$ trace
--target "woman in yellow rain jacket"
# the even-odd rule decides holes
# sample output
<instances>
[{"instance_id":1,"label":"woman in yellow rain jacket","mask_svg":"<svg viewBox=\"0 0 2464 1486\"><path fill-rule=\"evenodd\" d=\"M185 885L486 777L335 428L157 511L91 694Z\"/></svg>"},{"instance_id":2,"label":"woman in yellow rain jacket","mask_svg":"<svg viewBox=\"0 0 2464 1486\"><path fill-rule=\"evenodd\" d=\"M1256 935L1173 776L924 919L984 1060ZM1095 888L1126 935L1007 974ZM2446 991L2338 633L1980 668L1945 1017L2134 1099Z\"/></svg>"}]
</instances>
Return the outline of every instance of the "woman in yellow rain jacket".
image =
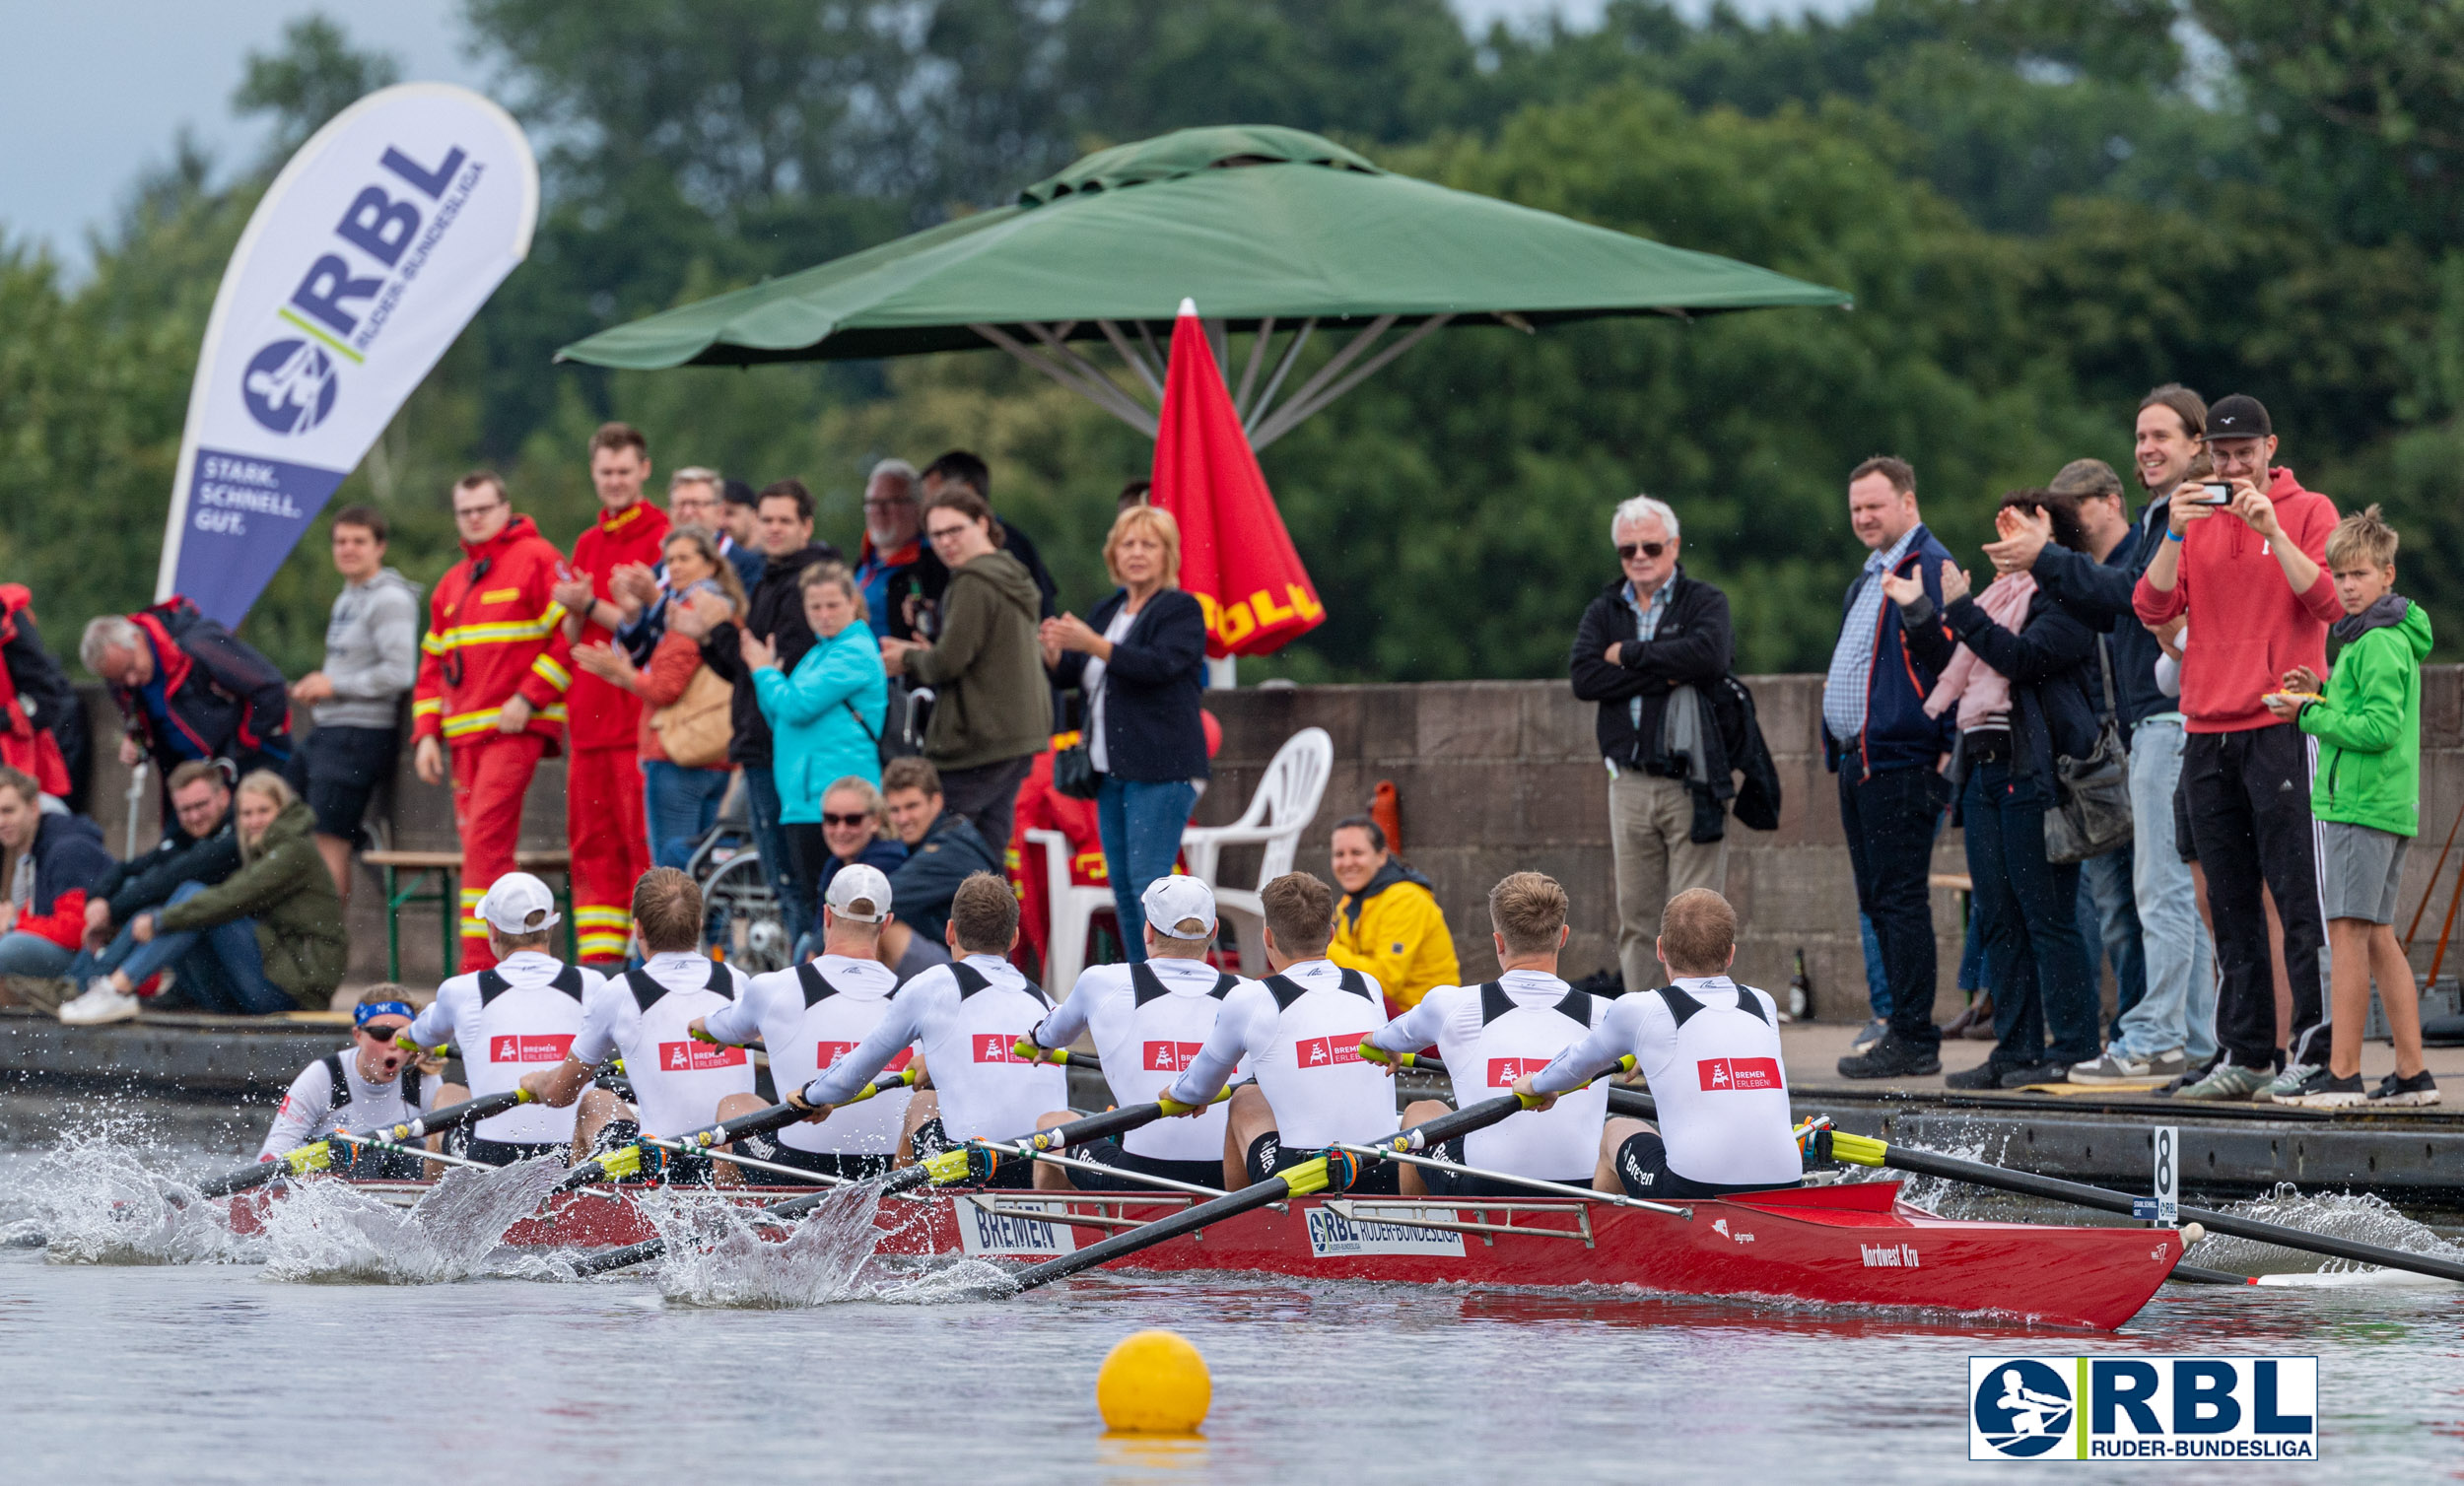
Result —
<instances>
[{"instance_id":1,"label":"woman in yellow rain jacket","mask_svg":"<svg viewBox=\"0 0 2464 1486\"><path fill-rule=\"evenodd\" d=\"M1377 979L1395 1015L1410 1008L1433 986L1460 983L1460 968L1448 926L1428 880L1389 852L1384 831L1367 815L1338 821L1332 835L1332 870L1342 892L1327 956L1338 966L1361 971Z\"/></svg>"}]
</instances>

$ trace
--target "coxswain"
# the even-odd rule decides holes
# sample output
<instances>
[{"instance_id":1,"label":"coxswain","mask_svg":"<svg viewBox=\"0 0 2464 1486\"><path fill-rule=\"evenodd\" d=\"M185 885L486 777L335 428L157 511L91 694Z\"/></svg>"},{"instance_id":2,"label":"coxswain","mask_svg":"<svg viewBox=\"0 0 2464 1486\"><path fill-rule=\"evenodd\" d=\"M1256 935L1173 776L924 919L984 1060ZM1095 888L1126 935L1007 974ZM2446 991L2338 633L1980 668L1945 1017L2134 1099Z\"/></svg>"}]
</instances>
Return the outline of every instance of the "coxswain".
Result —
<instances>
[{"instance_id":1,"label":"coxswain","mask_svg":"<svg viewBox=\"0 0 2464 1486\"><path fill-rule=\"evenodd\" d=\"M692 1023L742 997L748 978L700 951L705 908L700 890L687 873L657 866L639 878L631 902L635 932L648 959L638 968L605 979L585 992L581 1028L562 1062L524 1075L518 1084L544 1104L561 1109L581 1100L572 1146L575 1163L619 1150L643 1135L670 1140L764 1107L754 1092L755 1072L744 1049L698 1041L687 1031ZM738 1183L737 1170L699 1152L677 1152L645 1145L638 1168L643 1179L675 1183ZM619 1054L635 1097L631 1106L592 1082L595 1066Z\"/></svg>"},{"instance_id":2,"label":"coxswain","mask_svg":"<svg viewBox=\"0 0 2464 1486\"><path fill-rule=\"evenodd\" d=\"M1256 1081L1237 1090L1228 1106L1221 1174L1227 1190L1263 1182L1275 1173L1305 1163L1337 1141L1368 1142L1396 1133L1398 1108L1384 1069L1359 1054L1360 1041L1386 1024L1383 989L1374 978L1325 958L1333 932L1335 894L1328 884L1304 871L1275 878L1261 891L1268 977L1243 982L1228 993L1214 1028L1165 1097L1184 1106L1204 1110L1245 1059ZM1398 1194L1395 1163L1380 1163L1363 1170L1348 1189L1373 1194Z\"/></svg>"},{"instance_id":3,"label":"coxswain","mask_svg":"<svg viewBox=\"0 0 2464 1486\"><path fill-rule=\"evenodd\" d=\"M1438 1047L1461 1105L1504 1095L1527 1073L1536 1073L1591 1033L1611 1004L1569 985L1555 972L1567 936L1568 896L1555 880L1536 872L1517 872L1497 882L1488 899L1499 977L1479 985L1433 986L1413 1007L1364 1042L1364 1053L1403 1053ZM1581 1187L1591 1185L1607 1111L1608 1087L1602 1083L1568 1094L1546 1112L1533 1112L1448 1143L1442 1154L1456 1163ZM1511 1197L1532 1189L1486 1178L1403 1165L1401 1186L1405 1195ZM1403 1110L1403 1125L1415 1125L1449 1113L1443 1103L1425 1100Z\"/></svg>"},{"instance_id":4,"label":"coxswain","mask_svg":"<svg viewBox=\"0 0 2464 1486\"><path fill-rule=\"evenodd\" d=\"M954 959L919 974L900 988L881 1020L860 1044L788 1100L814 1107L813 1120L827 1119L831 1108L850 1099L911 1046L920 1048L933 1088L914 1095L907 1108L898 1157L902 1164L963 1147L972 1140L1014 1141L1036 1130L1038 1115L1066 1104L1066 1077L1060 1065L1021 1057L1015 1047L1053 1008L1046 994L1005 960L1018 938L1019 901L1004 880L988 872L964 878L953 896L945 937ZM1029 1163L1000 1163L985 1184L1014 1188L1029 1185Z\"/></svg>"},{"instance_id":5,"label":"coxswain","mask_svg":"<svg viewBox=\"0 0 2464 1486\"><path fill-rule=\"evenodd\" d=\"M295 1079L278 1109L257 1159L267 1162L336 1131L354 1132L405 1122L437 1107L445 1090L443 1080L417 1063L413 1052L395 1041L412 1023L414 1013L401 986L387 983L369 988L353 1008L354 1032L351 1046L308 1064ZM425 1175L425 1163L407 1153L335 1142L329 1170L368 1180L413 1181Z\"/></svg>"},{"instance_id":6,"label":"coxswain","mask_svg":"<svg viewBox=\"0 0 2464 1486\"><path fill-rule=\"evenodd\" d=\"M692 1022L689 1033L717 1044L745 1045L757 1036L764 1042L776 1088L799 1089L854 1050L881 1022L898 987L895 974L878 960L879 935L892 916L893 892L885 874L861 862L842 866L832 877L822 905L823 953L811 961L753 978L746 995ZM825 1123L798 1122L778 1131L766 1160L817 1173L856 1180L880 1175L893 1168L910 1095L903 1087L844 1109ZM885 1066L894 1072L907 1066L911 1049L901 1048Z\"/></svg>"},{"instance_id":7,"label":"coxswain","mask_svg":"<svg viewBox=\"0 0 2464 1486\"><path fill-rule=\"evenodd\" d=\"M1032 1035L1038 1048L1061 1048L1091 1032L1116 1108L1155 1102L1196 1056L1216 1025L1228 995L1241 981L1204 962L1218 925L1213 895L1205 881L1186 875L1166 875L1150 884L1140 898L1146 958L1142 963L1091 967L1082 972L1066 999ZM1210 1106L1191 1119L1152 1122L1119 1137L1068 1148L1067 1156L1121 1171L1140 1173L1212 1188L1221 1181L1227 1120L1223 1106ZM1037 1163L1034 1182L1041 1189L1153 1190L1129 1178ZM1056 1127L1078 1117L1064 1109L1045 1114L1038 1126Z\"/></svg>"},{"instance_id":8,"label":"coxswain","mask_svg":"<svg viewBox=\"0 0 2464 1486\"><path fill-rule=\"evenodd\" d=\"M458 1045L470 1093L449 1087L445 1102L513 1091L525 1073L565 1060L582 1026L585 998L604 979L595 972L567 964L547 953L560 918L551 889L538 877L516 870L495 880L472 910L484 925L492 967L445 980L401 1041L418 1048ZM528 1104L467 1126L467 1148L448 1139L447 1147L469 1159L500 1166L534 1157L563 1154L573 1144L575 1109Z\"/></svg>"},{"instance_id":9,"label":"coxswain","mask_svg":"<svg viewBox=\"0 0 2464 1486\"><path fill-rule=\"evenodd\" d=\"M1719 893L1696 888L1677 895L1666 906L1655 950L1671 983L1621 996L1587 1037L1539 1072L1516 1080L1515 1092L1552 1097L1576 1089L1631 1053L1649 1084L1663 1128L1630 1117L1608 1120L1600 1140L1593 1186L1644 1198L1704 1197L1802 1184L1802 1158L1794 1135L1774 1001L1762 990L1737 984L1726 973L1734 959L1737 924L1734 909Z\"/></svg>"}]
</instances>

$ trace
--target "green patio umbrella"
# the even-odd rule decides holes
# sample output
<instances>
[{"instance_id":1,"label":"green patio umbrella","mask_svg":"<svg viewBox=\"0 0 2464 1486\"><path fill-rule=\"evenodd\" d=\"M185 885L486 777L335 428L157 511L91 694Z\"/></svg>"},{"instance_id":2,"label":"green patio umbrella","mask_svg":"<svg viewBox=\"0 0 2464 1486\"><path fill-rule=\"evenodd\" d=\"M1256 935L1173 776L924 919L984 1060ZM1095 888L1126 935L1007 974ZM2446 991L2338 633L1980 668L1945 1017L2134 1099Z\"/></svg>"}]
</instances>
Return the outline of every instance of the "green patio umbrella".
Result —
<instances>
[{"instance_id":1,"label":"green patio umbrella","mask_svg":"<svg viewBox=\"0 0 2464 1486\"><path fill-rule=\"evenodd\" d=\"M1193 128L1100 152L1022 191L1017 201L812 268L616 327L564 348L558 359L624 369L898 356L997 345L1151 435L1153 409L1071 344L1100 339L1113 345L1150 399L1161 399L1159 340L1184 296L1198 301L1226 370L1231 332L1254 337L1236 398L1254 446L1263 447L1442 325L1471 314L1521 327L1602 316L1851 304L1849 295L1753 266L1384 171L1362 157L1311 133L1272 125ZM1319 327L1355 327L1356 333L1278 408L1273 397ZM1263 387L1257 384L1278 327L1287 337Z\"/></svg>"}]
</instances>

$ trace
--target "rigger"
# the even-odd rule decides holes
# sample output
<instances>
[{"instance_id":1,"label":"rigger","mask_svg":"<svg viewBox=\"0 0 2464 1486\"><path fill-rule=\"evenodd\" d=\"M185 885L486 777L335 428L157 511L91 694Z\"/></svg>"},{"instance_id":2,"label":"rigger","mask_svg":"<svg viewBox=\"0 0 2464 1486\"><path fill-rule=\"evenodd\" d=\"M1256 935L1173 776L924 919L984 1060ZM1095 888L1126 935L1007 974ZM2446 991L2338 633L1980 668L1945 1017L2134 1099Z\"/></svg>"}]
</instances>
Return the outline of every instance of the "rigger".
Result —
<instances>
[{"instance_id":1,"label":"rigger","mask_svg":"<svg viewBox=\"0 0 2464 1486\"><path fill-rule=\"evenodd\" d=\"M475 908L486 887L513 870L523 797L540 759L561 749L570 680L569 646L561 628L564 612L551 595L564 560L527 517L513 515L500 476L481 471L462 478L452 493L456 525L466 555L434 587L413 709L418 773L430 784L443 781L441 746L450 749L455 821L463 851L461 874L461 974L475 973L496 963Z\"/></svg>"}]
</instances>

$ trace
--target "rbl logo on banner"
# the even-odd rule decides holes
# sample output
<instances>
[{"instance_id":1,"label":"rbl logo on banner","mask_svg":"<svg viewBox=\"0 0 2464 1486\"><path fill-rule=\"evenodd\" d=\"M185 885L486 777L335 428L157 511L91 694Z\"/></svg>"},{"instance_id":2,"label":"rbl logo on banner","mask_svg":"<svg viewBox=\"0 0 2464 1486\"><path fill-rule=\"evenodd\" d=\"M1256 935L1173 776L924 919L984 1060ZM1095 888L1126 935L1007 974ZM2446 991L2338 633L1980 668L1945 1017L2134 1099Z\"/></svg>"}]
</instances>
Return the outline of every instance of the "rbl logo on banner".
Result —
<instances>
[{"instance_id":1,"label":"rbl logo on banner","mask_svg":"<svg viewBox=\"0 0 2464 1486\"><path fill-rule=\"evenodd\" d=\"M300 339L286 338L271 342L252 358L243 375L242 399L255 421L277 434L304 434L323 422L333 409L339 384L333 362L322 349Z\"/></svg>"},{"instance_id":2,"label":"rbl logo on banner","mask_svg":"<svg viewBox=\"0 0 2464 1486\"><path fill-rule=\"evenodd\" d=\"M856 1042L836 1041L826 1041L818 1043L816 1066L825 1072L857 1046ZM910 1047L901 1049L884 1067L882 1071L892 1073L904 1070L912 1059L914 1049Z\"/></svg>"},{"instance_id":3,"label":"rbl logo on banner","mask_svg":"<svg viewBox=\"0 0 2464 1486\"><path fill-rule=\"evenodd\" d=\"M2144 1355L2118 1358L1970 1357L1970 1459L2317 1459L2318 1366L2316 1357L2194 1357Z\"/></svg>"},{"instance_id":4,"label":"rbl logo on banner","mask_svg":"<svg viewBox=\"0 0 2464 1486\"><path fill-rule=\"evenodd\" d=\"M1699 1060L1697 1065L1701 1091L1741 1091L1780 1089L1784 1087L1778 1060L1771 1058L1714 1058Z\"/></svg>"},{"instance_id":5,"label":"rbl logo on banner","mask_svg":"<svg viewBox=\"0 0 2464 1486\"><path fill-rule=\"evenodd\" d=\"M1539 1074L1552 1059L1533 1057L1499 1057L1489 1059L1487 1067L1487 1087L1506 1089L1523 1076Z\"/></svg>"},{"instance_id":6,"label":"rbl logo on banner","mask_svg":"<svg viewBox=\"0 0 2464 1486\"><path fill-rule=\"evenodd\" d=\"M1302 1040L1296 1044L1295 1054L1296 1066L1303 1069L1363 1062L1357 1047L1366 1034L1354 1033Z\"/></svg>"},{"instance_id":7,"label":"rbl logo on banner","mask_svg":"<svg viewBox=\"0 0 2464 1486\"><path fill-rule=\"evenodd\" d=\"M1143 1044L1143 1070L1148 1071L1185 1071L1202 1049L1202 1044L1195 1042L1149 1041Z\"/></svg>"},{"instance_id":8,"label":"rbl logo on banner","mask_svg":"<svg viewBox=\"0 0 2464 1486\"><path fill-rule=\"evenodd\" d=\"M1028 1061L1016 1056L1013 1050L1015 1045L1025 1034L987 1033L974 1035L973 1040L973 1060L978 1063L1007 1063Z\"/></svg>"},{"instance_id":9,"label":"rbl logo on banner","mask_svg":"<svg viewBox=\"0 0 2464 1486\"><path fill-rule=\"evenodd\" d=\"M574 1037L570 1035L502 1035L491 1038L489 1045L489 1060L496 1063L520 1063L559 1062L567 1057Z\"/></svg>"},{"instance_id":10,"label":"rbl logo on banner","mask_svg":"<svg viewBox=\"0 0 2464 1486\"><path fill-rule=\"evenodd\" d=\"M714 1046L696 1041L661 1043L658 1047L660 1070L670 1072L699 1071L743 1065L748 1059L742 1047Z\"/></svg>"}]
</instances>

